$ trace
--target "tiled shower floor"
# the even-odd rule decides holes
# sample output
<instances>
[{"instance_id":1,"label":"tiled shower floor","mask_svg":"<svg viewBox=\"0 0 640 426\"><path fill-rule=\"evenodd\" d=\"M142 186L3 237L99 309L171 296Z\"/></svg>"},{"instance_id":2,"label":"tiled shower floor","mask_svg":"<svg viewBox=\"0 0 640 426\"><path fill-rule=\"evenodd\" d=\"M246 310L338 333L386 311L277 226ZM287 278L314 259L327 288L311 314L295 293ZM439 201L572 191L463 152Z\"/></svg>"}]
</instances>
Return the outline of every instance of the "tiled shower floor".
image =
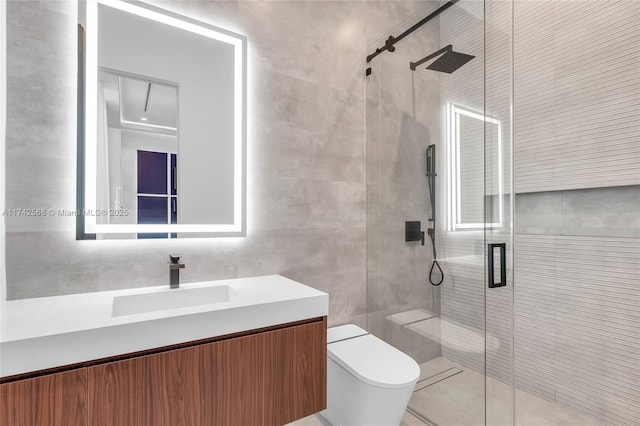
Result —
<instances>
[{"instance_id":1,"label":"tiled shower floor","mask_svg":"<svg viewBox=\"0 0 640 426\"><path fill-rule=\"evenodd\" d=\"M439 358L428 362L421 364L422 378L434 377L438 372L449 371L430 380L431 385L421 388L425 384L429 384L426 380L418 383L409 406L411 410L424 417L435 426L479 426L485 424L485 393L486 395L486 424L492 426L511 426L512 406L513 395L511 386L491 378L487 377L485 390L485 379L484 375L443 358ZM516 426L601 426L607 424L587 415L564 406L544 400L528 393L517 390L516 395Z\"/></svg>"}]
</instances>

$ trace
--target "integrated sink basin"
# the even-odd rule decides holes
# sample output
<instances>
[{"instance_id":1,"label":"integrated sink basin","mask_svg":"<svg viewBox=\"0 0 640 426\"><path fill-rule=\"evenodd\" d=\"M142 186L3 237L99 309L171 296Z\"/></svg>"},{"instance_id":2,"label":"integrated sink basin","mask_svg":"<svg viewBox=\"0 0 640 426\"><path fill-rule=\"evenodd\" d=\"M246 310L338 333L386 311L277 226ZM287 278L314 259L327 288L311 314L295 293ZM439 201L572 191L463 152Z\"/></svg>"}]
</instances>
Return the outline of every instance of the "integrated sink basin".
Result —
<instances>
[{"instance_id":1,"label":"integrated sink basin","mask_svg":"<svg viewBox=\"0 0 640 426\"><path fill-rule=\"evenodd\" d=\"M229 285L218 285L213 287L169 289L153 293L139 294L117 296L113 297L112 316L120 316L159 311L225 302L229 301Z\"/></svg>"}]
</instances>

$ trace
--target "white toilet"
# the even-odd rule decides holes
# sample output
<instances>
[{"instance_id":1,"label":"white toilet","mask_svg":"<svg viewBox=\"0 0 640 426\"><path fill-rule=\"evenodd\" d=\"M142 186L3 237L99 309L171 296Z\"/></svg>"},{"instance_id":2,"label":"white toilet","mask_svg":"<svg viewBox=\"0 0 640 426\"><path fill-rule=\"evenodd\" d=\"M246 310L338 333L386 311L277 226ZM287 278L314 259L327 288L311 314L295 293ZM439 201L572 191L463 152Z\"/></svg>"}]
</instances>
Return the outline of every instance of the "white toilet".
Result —
<instances>
[{"instance_id":1,"label":"white toilet","mask_svg":"<svg viewBox=\"0 0 640 426\"><path fill-rule=\"evenodd\" d=\"M357 326L350 324L328 329L327 396L327 409L319 413L335 426L396 426L400 423L420 375L419 365L409 356Z\"/></svg>"}]
</instances>

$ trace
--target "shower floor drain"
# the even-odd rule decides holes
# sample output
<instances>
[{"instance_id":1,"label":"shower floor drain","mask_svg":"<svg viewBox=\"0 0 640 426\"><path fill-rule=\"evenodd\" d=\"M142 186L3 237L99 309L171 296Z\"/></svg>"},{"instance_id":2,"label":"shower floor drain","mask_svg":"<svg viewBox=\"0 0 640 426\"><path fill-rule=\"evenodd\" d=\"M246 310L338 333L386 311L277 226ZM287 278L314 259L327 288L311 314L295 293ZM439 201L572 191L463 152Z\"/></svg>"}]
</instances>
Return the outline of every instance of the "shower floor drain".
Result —
<instances>
[{"instance_id":1,"label":"shower floor drain","mask_svg":"<svg viewBox=\"0 0 640 426\"><path fill-rule=\"evenodd\" d=\"M454 376L463 372L465 370L455 367L453 367L433 375L424 378L419 380L413 392L417 392L430 386Z\"/></svg>"}]
</instances>

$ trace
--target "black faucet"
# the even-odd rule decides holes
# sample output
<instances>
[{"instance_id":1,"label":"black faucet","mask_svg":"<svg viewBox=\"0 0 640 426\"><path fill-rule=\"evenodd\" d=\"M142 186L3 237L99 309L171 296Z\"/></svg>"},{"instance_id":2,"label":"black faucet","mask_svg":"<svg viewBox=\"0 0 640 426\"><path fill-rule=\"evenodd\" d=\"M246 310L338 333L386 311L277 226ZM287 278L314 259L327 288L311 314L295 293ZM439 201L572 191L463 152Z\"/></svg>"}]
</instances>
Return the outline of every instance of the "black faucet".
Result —
<instances>
[{"instance_id":1,"label":"black faucet","mask_svg":"<svg viewBox=\"0 0 640 426\"><path fill-rule=\"evenodd\" d=\"M181 256L177 255L169 255L170 261L169 260L170 276L170 288L179 288L179 270L186 267L184 263L179 263Z\"/></svg>"}]
</instances>

